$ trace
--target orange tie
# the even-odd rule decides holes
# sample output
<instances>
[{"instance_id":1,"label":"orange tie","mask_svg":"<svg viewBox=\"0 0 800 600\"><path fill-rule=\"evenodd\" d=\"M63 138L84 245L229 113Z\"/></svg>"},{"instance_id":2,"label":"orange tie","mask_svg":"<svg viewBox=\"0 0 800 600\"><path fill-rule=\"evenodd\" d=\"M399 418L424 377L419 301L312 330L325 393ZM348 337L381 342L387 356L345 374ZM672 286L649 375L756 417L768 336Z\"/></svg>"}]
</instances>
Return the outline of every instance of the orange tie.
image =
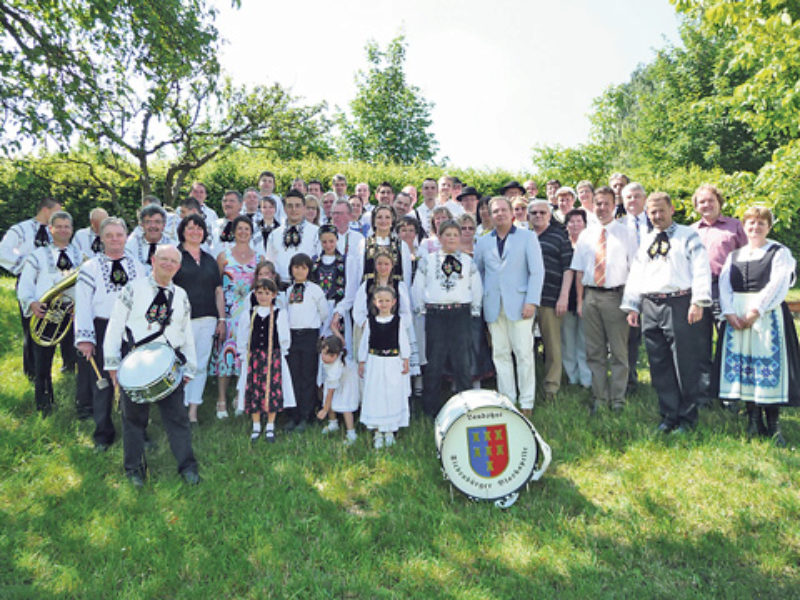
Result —
<instances>
[{"instance_id":1,"label":"orange tie","mask_svg":"<svg viewBox=\"0 0 800 600\"><path fill-rule=\"evenodd\" d=\"M606 229L603 228L600 236L595 259L594 276L594 282L597 287L603 287L605 283L606 273L607 240L606 235Z\"/></svg>"}]
</instances>

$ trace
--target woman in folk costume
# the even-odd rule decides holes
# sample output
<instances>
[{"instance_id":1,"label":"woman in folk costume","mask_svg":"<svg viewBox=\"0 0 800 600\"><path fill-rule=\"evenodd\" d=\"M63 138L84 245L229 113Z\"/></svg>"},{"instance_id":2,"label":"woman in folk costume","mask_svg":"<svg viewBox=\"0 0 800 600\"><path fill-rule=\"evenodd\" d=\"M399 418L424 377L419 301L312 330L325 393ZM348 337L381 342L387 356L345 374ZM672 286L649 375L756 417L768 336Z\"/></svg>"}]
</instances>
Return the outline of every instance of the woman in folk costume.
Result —
<instances>
[{"instance_id":1,"label":"woman in folk costume","mask_svg":"<svg viewBox=\"0 0 800 600\"><path fill-rule=\"evenodd\" d=\"M726 321L720 334L721 364L719 398L744 401L748 411L748 436L767 435L781 448L786 445L779 426L780 406L800 404L800 353L796 331L784 298L794 280L796 263L787 247L766 238L773 224L771 210L756 205L745 212L742 219L749 243L728 255L719 278L721 311ZM766 425L762 420L762 411L766 418Z\"/></svg>"}]
</instances>

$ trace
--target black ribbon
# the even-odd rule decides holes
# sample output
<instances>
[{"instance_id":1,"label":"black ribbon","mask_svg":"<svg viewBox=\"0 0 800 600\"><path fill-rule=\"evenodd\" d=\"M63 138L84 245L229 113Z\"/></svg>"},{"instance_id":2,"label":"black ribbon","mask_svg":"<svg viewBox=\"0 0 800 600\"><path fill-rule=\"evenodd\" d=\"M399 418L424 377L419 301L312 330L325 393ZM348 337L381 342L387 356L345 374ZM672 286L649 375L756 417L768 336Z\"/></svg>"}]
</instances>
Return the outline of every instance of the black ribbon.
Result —
<instances>
[{"instance_id":1,"label":"black ribbon","mask_svg":"<svg viewBox=\"0 0 800 600\"><path fill-rule=\"evenodd\" d=\"M73 266L73 264L67 253L65 249L59 249L59 256L56 265L59 270L63 271L71 269Z\"/></svg>"},{"instance_id":2,"label":"black ribbon","mask_svg":"<svg viewBox=\"0 0 800 600\"><path fill-rule=\"evenodd\" d=\"M448 277L453 273L461 274L462 270L462 263L455 256L451 255L447 255L444 260L441 267L443 273Z\"/></svg>"},{"instance_id":3,"label":"black ribbon","mask_svg":"<svg viewBox=\"0 0 800 600\"><path fill-rule=\"evenodd\" d=\"M229 221L225 226L220 236L220 240L223 242L234 242L233 222Z\"/></svg>"},{"instance_id":4,"label":"black ribbon","mask_svg":"<svg viewBox=\"0 0 800 600\"><path fill-rule=\"evenodd\" d=\"M651 260L659 256L666 257L670 249L671 245L667 233L662 231L658 233L655 239L649 247L647 253Z\"/></svg>"},{"instance_id":5,"label":"black ribbon","mask_svg":"<svg viewBox=\"0 0 800 600\"><path fill-rule=\"evenodd\" d=\"M35 236L34 244L36 248L37 247L47 246L50 242L47 225L43 224L40 224Z\"/></svg>"},{"instance_id":6,"label":"black ribbon","mask_svg":"<svg viewBox=\"0 0 800 600\"><path fill-rule=\"evenodd\" d=\"M288 227L287 227L284 233L284 239L283 241L284 245L287 249L290 247L298 247L301 242L301 238L300 233L297 227L293 225Z\"/></svg>"},{"instance_id":7,"label":"black ribbon","mask_svg":"<svg viewBox=\"0 0 800 600\"><path fill-rule=\"evenodd\" d=\"M124 286L128 281L128 276L125 270L122 265L122 259L112 260L111 276L111 282L117 286L120 287Z\"/></svg>"},{"instance_id":8,"label":"black ribbon","mask_svg":"<svg viewBox=\"0 0 800 600\"><path fill-rule=\"evenodd\" d=\"M94 239L91 245L91 249L94 254L99 254L103 252L104 248L103 244L98 234Z\"/></svg>"},{"instance_id":9,"label":"black ribbon","mask_svg":"<svg viewBox=\"0 0 800 600\"><path fill-rule=\"evenodd\" d=\"M145 317L148 323L157 323L161 326L167 324L169 317L169 307L170 303L166 292L166 288L159 286L157 294L147 310Z\"/></svg>"},{"instance_id":10,"label":"black ribbon","mask_svg":"<svg viewBox=\"0 0 800 600\"><path fill-rule=\"evenodd\" d=\"M149 248L147 258L147 263L151 265L151 260L155 253L157 248L157 244L155 243L149 243Z\"/></svg>"},{"instance_id":11,"label":"black ribbon","mask_svg":"<svg viewBox=\"0 0 800 600\"><path fill-rule=\"evenodd\" d=\"M289 296L289 304L302 303L304 298L304 291L305 283L295 283L293 286Z\"/></svg>"}]
</instances>

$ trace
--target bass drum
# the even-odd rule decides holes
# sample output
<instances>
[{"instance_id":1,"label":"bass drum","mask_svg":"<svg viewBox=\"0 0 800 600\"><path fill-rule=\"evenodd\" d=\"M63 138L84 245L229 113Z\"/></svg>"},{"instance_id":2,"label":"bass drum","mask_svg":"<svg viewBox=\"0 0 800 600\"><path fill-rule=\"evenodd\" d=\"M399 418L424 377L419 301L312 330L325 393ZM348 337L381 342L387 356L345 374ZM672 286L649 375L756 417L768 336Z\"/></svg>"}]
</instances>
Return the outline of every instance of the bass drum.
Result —
<instances>
[{"instance_id":1,"label":"bass drum","mask_svg":"<svg viewBox=\"0 0 800 600\"><path fill-rule=\"evenodd\" d=\"M124 357L118 371L118 380L119 384L132 402L141 404L155 402L169 395L180 385L182 378L182 370L173 349L165 343L152 342L136 348Z\"/></svg>"},{"instance_id":2,"label":"bass drum","mask_svg":"<svg viewBox=\"0 0 800 600\"><path fill-rule=\"evenodd\" d=\"M455 395L445 404L436 417L434 434L438 455L445 479L470 499L492 501L502 508L506 508L516 501L520 489L531 480L539 480L550 464L551 450L532 425L505 396L491 390L468 390Z\"/></svg>"}]
</instances>

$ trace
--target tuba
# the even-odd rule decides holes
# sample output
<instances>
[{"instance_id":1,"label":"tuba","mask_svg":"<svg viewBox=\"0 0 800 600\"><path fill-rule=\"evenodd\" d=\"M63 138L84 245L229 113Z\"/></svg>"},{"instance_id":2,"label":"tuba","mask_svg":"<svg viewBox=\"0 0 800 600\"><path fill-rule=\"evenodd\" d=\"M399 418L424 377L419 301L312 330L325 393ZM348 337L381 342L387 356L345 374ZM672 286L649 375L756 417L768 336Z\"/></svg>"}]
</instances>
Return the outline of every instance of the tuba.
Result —
<instances>
[{"instance_id":1,"label":"tuba","mask_svg":"<svg viewBox=\"0 0 800 600\"><path fill-rule=\"evenodd\" d=\"M74 300L68 296L64 292L75 284L80 270L76 268L73 272L47 291L38 302L46 305L46 313L43 318L32 314L30 322L30 331L31 337L35 343L47 347L56 345L64 338L72 324L74 312Z\"/></svg>"}]
</instances>

